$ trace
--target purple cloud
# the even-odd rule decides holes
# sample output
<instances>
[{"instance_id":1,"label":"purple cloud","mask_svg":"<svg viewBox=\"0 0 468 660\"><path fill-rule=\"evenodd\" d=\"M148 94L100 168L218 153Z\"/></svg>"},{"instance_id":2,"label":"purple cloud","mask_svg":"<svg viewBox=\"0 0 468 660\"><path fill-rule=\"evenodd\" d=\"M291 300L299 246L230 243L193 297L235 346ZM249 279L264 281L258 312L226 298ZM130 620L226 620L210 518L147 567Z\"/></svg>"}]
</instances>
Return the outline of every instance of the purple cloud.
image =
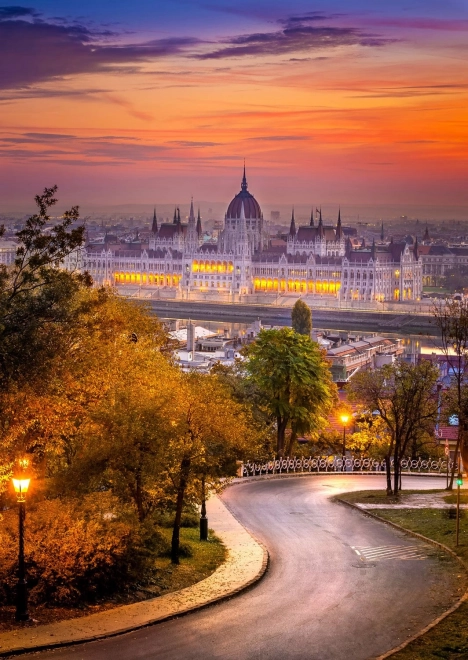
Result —
<instances>
[{"instance_id":1,"label":"purple cloud","mask_svg":"<svg viewBox=\"0 0 468 660\"><path fill-rule=\"evenodd\" d=\"M0 75L0 88L7 89L25 87L50 80L83 73L122 71L130 63L141 63L183 52L198 43L198 39L191 37L177 37L154 40L139 44L103 44L103 39L113 35L108 31L94 31L82 25L60 25L35 18L36 14L27 8L10 7L0 22L0 58L9 65L1 68ZM25 20L19 15L33 19Z\"/></svg>"},{"instance_id":2,"label":"purple cloud","mask_svg":"<svg viewBox=\"0 0 468 660\"><path fill-rule=\"evenodd\" d=\"M32 18L33 17L35 18L39 15L34 9L25 7L17 6L7 6L5 7L0 7L0 21L26 17Z\"/></svg>"},{"instance_id":3,"label":"purple cloud","mask_svg":"<svg viewBox=\"0 0 468 660\"><path fill-rule=\"evenodd\" d=\"M208 53L193 55L194 58L204 60L251 56L279 55L305 51L313 51L335 47L350 46L358 46L379 47L395 41L381 36L364 32L360 28L344 27L314 26L299 24L290 27L289 22L283 30L273 32L255 33L233 37L224 42L220 42L220 47Z\"/></svg>"}]
</instances>

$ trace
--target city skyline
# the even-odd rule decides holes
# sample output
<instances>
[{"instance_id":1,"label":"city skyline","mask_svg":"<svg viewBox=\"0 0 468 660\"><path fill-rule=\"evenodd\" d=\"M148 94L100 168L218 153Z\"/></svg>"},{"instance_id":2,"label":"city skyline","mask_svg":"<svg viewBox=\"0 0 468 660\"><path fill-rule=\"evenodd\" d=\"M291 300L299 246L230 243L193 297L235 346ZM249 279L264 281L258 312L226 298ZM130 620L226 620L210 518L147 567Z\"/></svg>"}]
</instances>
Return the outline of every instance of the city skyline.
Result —
<instances>
[{"instance_id":1,"label":"city skyline","mask_svg":"<svg viewBox=\"0 0 468 660\"><path fill-rule=\"evenodd\" d=\"M464 181L466 165L466 39L468 12L463 2L392 3L377 9L366 1L308 3L296 0L287 6L278 2L161 2L158 6L139 0L130 6L114 6L107 2L67 3L67 12L57 0L43 0L27 6L0 4L0 47L9 65L0 77L2 110L0 141L2 210L27 209L35 193L57 182L64 205L77 202L84 207L182 202L193 198L218 203L233 196L244 157L258 198L264 206L327 203L358 208L389 207L427 217L430 206L439 218L446 207L448 217L463 217L468 198Z\"/></svg>"}]
</instances>

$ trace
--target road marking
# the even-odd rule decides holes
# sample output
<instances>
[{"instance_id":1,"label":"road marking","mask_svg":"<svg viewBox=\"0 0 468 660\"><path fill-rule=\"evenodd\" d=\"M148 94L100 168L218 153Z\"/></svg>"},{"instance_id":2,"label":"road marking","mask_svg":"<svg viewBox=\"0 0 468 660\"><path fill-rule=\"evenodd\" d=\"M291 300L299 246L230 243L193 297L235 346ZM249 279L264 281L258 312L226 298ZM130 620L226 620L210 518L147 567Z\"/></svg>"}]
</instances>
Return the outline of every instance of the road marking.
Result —
<instances>
[{"instance_id":1,"label":"road marking","mask_svg":"<svg viewBox=\"0 0 468 660\"><path fill-rule=\"evenodd\" d=\"M358 547L352 546L352 548L357 555L363 560L368 560L373 561L389 559L408 560L421 560L426 559L426 554L419 548L411 546L391 546L369 547Z\"/></svg>"}]
</instances>

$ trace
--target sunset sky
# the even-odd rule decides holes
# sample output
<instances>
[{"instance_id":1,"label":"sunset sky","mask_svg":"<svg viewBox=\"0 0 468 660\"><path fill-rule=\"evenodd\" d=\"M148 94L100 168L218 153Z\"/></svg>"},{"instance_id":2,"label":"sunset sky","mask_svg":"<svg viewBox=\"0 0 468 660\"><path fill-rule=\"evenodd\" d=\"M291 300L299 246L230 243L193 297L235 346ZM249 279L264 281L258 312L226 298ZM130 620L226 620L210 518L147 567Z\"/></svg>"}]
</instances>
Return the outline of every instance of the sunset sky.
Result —
<instances>
[{"instance_id":1,"label":"sunset sky","mask_svg":"<svg viewBox=\"0 0 468 660\"><path fill-rule=\"evenodd\" d=\"M58 183L63 202L85 205L161 204L194 199L228 202L239 187L243 158L247 162L250 187L258 199L273 204L313 204L392 205L399 208L462 207L468 203L468 2L424 0L365 1L245 0L83 0L79 1L40 0L23 6L0 3L0 72L1 132L0 213L24 207L42 187Z\"/></svg>"}]
</instances>

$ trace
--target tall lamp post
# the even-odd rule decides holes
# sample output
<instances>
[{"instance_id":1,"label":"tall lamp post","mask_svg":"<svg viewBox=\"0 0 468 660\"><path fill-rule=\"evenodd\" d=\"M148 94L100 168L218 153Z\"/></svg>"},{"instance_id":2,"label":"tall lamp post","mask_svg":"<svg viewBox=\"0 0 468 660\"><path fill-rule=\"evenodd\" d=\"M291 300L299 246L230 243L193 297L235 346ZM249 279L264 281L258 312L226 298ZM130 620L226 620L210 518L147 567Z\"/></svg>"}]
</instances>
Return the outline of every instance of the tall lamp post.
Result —
<instances>
[{"instance_id":1,"label":"tall lamp post","mask_svg":"<svg viewBox=\"0 0 468 660\"><path fill-rule=\"evenodd\" d=\"M202 477L202 500L201 504L200 527L200 541L208 541L208 519L206 515L206 501L205 478L205 474Z\"/></svg>"},{"instance_id":2,"label":"tall lamp post","mask_svg":"<svg viewBox=\"0 0 468 660\"><path fill-rule=\"evenodd\" d=\"M343 425L343 439L342 454L343 456L342 471L345 471L346 449L346 426L349 421L350 418L348 414L344 413L340 416L340 419Z\"/></svg>"},{"instance_id":3,"label":"tall lamp post","mask_svg":"<svg viewBox=\"0 0 468 660\"><path fill-rule=\"evenodd\" d=\"M15 617L17 621L29 621L28 604L28 597L24 555L24 530L26 494L29 488L30 478L25 476L24 471L28 464L27 459L20 462L22 473L12 478L14 488L19 506L19 543L18 566L18 581L17 586L16 609Z\"/></svg>"}]
</instances>

